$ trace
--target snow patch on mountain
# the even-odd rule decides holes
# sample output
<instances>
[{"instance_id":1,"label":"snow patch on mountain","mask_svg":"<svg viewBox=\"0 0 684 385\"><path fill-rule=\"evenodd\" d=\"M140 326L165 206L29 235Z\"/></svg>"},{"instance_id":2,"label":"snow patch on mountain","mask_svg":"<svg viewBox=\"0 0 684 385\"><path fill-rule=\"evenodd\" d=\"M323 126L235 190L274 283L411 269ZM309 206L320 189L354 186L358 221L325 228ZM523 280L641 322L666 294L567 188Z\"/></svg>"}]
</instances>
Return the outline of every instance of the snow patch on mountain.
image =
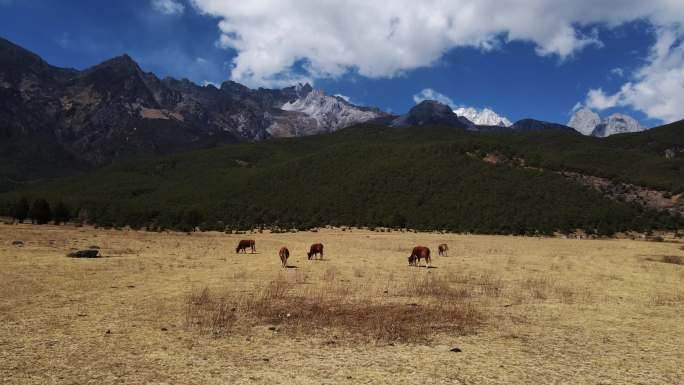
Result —
<instances>
[{"instance_id":1,"label":"snow patch on mountain","mask_svg":"<svg viewBox=\"0 0 684 385\"><path fill-rule=\"evenodd\" d=\"M496 126L509 127L513 124L507 117L502 117L492 110L487 108L480 110L470 107L462 107L454 110L454 113L459 116L464 117L476 125Z\"/></svg>"},{"instance_id":2,"label":"snow patch on mountain","mask_svg":"<svg viewBox=\"0 0 684 385\"><path fill-rule=\"evenodd\" d=\"M316 121L319 128L323 131L333 131L377 118L384 115L379 110L354 106L346 101L341 97L330 96L319 90L313 90L304 97L291 102L288 102L281 106L281 110L303 113Z\"/></svg>"}]
</instances>

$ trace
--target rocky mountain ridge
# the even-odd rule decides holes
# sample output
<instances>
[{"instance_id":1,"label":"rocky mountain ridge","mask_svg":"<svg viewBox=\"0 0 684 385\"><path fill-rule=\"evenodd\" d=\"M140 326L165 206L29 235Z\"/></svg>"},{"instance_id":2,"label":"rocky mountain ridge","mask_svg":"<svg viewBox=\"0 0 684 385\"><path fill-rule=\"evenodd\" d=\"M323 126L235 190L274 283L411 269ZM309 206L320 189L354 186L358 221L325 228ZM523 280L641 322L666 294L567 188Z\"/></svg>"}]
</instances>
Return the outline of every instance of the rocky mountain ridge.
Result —
<instances>
[{"instance_id":1,"label":"rocky mountain ridge","mask_svg":"<svg viewBox=\"0 0 684 385\"><path fill-rule=\"evenodd\" d=\"M200 86L185 79L159 78L152 73L143 71L129 55L122 55L82 71L51 66L36 55L6 40L0 39L0 133L10 142L38 136L56 144L66 156L94 166L106 165L116 160L138 155L160 155L238 141L318 134L332 131L386 115L377 109L360 107L302 84L281 89L250 89L238 83L227 81L218 88L212 85Z\"/></svg>"},{"instance_id":2,"label":"rocky mountain ridge","mask_svg":"<svg viewBox=\"0 0 684 385\"><path fill-rule=\"evenodd\" d=\"M465 117L459 115L447 105L434 100L424 100L415 106L407 113L396 118L389 123L390 126L397 127L403 127L429 125L439 125L472 131L479 131L483 132L496 131L522 131L529 132L553 130L569 131L576 132L573 128L564 125L530 119L523 119L507 126L503 125L503 120L500 124L490 125L476 124Z\"/></svg>"},{"instance_id":3,"label":"rocky mountain ridge","mask_svg":"<svg viewBox=\"0 0 684 385\"><path fill-rule=\"evenodd\" d=\"M639 132L646 130L638 121L628 115L615 113L606 118L601 118L599 114L586 107L582 107L575 112L569 121L567 125L575 129L579 132L585 135L590 135L598 137L607 137L615 134Z\"/></svg>"},{"instance_id":4,"label":"rocky mountain ridge","mask_svg":"<svg viewBox=\"0 0 684 385\"><path fill-rule=\"evenodd\" d=\"M470 107L460 107L453 111L456 115L464 117L476 125L491 126L510 127L513 123L505 117L502 117L492 110L487 108L480 110Z\"/></svg>"}]
</instances>

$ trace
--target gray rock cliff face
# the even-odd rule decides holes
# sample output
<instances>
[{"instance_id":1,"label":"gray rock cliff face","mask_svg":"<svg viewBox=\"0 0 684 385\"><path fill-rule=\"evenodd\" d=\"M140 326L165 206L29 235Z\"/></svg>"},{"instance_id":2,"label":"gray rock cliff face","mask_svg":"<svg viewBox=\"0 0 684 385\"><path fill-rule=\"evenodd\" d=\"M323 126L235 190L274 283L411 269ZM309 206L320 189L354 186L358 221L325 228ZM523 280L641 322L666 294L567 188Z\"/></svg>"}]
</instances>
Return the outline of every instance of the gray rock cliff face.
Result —
<instances>
[{"instance_id":1,"label":"gray rock cliff face","mask_svg":"<svg viewBox=\"0 0 684 385\"><path fill-rule=\"evenodd\" d=\"M151 73L143 71L133 59L125 54L82 71L58 68L50 65L36 55L4 39L0 39L0 134L8 140L29 140L33 137L40 137L55 144L69 157L97 166L138 155L160 155L201 148L243 140L260 140L272 137L309 135L332 131L386 115L377 109L358 107L343 100L314 90L307 84L278 89L251 89L231 81L225 82L218 88L212 85L200 86L189 81L170 78L160 79Z\"/></svg>"},{"instance_id":2,"label":"gray rock cliff face","mask_svg":"<svg viewBox=\"0 0 684 385\"><path fill-rule=\"evenodd\" d=\"M592 135L598 137L606 137L614 134L640 132L646 130L636 119L624 114L612 114L607 118L603 119L595 112L588 108L584 107L576 111L571 118L568 125L584 135Z\"/></svg>"}]
</instances>

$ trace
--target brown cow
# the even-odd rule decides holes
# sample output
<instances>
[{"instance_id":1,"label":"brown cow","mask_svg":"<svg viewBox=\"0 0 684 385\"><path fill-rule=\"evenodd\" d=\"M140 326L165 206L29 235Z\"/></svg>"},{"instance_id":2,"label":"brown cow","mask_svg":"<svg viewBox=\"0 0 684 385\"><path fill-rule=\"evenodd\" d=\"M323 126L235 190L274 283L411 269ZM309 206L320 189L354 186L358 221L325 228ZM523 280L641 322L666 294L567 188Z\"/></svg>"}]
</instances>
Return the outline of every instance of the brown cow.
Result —
<instances>
[{"instance_id":1,"label":"brown cow","mask_svg":"<svg viewBox=\"0 0 684 385\"><path fill-rule=\"evenodd\" d=\"M447 254L449 249L447 244L443 243L438 246L438 252L439 256L448 256Z\"/></svg>"},{"instance_id":2,"label":"brown cow","mask_svg":"<svg viewBox=\"0 0 684 385\"><path fill-rule=\"evenodd\" d=\"M417 246L413 248L413 249L411 254L408 259L410 265L418 266L421 259L425 259L426 263L426 267L429 268L431 263L430 250L429 248L422 246Z\"/></svg>"},{"instance_id":3,"label":"brown cow","mask_svg":"<svg viewBox=\"0 0 684 385\"><path fill-rule=\"evenodd\" d=\"M323 259L323 244L319 243L317 243L311 245L310 250L307 254L309 260L313 259L317 254L319 255L321 260Z\"/></svg>"},{"instance_id":4,"label":"brown cow","mask_svg":"<svg viewBox=\"0 0 684 385\"><path fill-rule=\"evenodd\" d=\"M254 253L256 252L255 247L255 241L253 240L241 240L236 248L236 253L238 253L241 251L245 253L246 253L247 248L251 248L251 252Z\"/></svg>"},{"instance_id":5,"label":"brown cow","mask_svg":"<svg viewBox=\"0 0 684 385\"><path fill-rule=\"evenodd\" d=\"M287 266L287 261L289 257L290 254L288 249L286 248L288 247L281 247L280 251L279 252L279 256L283 266L285 269Z\"/></svg>"}]
</instances>

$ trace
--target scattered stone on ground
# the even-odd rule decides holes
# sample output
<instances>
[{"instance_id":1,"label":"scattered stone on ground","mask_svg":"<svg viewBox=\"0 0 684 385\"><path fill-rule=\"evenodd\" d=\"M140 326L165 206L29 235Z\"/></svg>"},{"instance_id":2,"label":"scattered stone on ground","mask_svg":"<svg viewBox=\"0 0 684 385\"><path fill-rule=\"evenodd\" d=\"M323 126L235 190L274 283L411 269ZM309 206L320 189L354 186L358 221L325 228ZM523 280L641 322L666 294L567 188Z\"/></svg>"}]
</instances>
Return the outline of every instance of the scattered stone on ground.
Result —
<instances>
[{"instance_id":1,"label":"scattered stone on ground","mask_svg":"<svg viewBox=\"0 0 684 385\"><path fill-rule=\"evenodd\" d=\"M99 256L99 251L97 250L80 250L69 253L67 256L69 257L76 258L98 258Z\"/></svg>"},{"instance_id":2,"label":"scattered stone on ground","mask_svg":"<svg viewBox=\"0 0 684 385\"><path fill-rule=\"evenodd\" d=\"M12 245L17 246L23 246L24 244L24 242L22 241L16 240L12 242Z\"/></svg>"}]
</instances>

